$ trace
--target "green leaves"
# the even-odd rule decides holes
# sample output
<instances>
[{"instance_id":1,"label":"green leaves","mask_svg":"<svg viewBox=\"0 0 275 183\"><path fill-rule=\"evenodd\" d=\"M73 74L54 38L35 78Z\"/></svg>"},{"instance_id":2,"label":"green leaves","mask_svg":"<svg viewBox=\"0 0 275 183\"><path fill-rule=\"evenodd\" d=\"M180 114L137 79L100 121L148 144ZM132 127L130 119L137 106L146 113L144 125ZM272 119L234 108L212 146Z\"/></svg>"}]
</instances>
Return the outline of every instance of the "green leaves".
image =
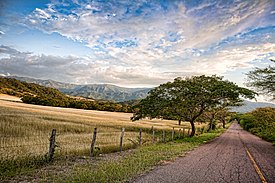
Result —
<instances>
[{"instance_id":1,"label":"green leaves","mask_svg":"<svg viewBox=\"0 0 275 183\"><path fill-rule=\"evenodd\" d=\"M273 143L274 145L275 141L275 108L265 107L267 108L259 108L249 113L243 114L236 117L238 117L243 128L260 137Z\"/></svg>"},{"instance_id":2,"label":"green leaves","mask_svg":"<svg viewBox=\"0 0 275 183\"><path fill-rule=\"evenodd\" d=\"M269 66L267 68L261 69L257 68L253 71L251 71L247 74L248 78L248 81L247 86L253 87L255 88L263 94L272 95L273 99L275 99L275 67ZM275 60L270 60L273 62L275 62Z\"/></svg>"},{"instance_id":3,"label":"green leaves","mask_svg":"<svg viewBox=\"0 0 275 183\"><path fill-rule=\"evenodd\" d=\"M223 78L215 75L209 76L201 75L203 76L197 76L184 79L178 78L175 79L174 82L170 82L163 84L156 88L151 91L145 100L144 98L136 107L140 109L135 113L131 119L134 121L143 118L147 117L152 118L161 118L182 120L189 121L193 127L195 121L204 111L215 108L220 106L224 106L237 105L242 101L240 96L251 99L255 97L256 93L250 90L243 88L239 87L235 84L229 81L223 81Z\"/></svg>"}]
</instances>

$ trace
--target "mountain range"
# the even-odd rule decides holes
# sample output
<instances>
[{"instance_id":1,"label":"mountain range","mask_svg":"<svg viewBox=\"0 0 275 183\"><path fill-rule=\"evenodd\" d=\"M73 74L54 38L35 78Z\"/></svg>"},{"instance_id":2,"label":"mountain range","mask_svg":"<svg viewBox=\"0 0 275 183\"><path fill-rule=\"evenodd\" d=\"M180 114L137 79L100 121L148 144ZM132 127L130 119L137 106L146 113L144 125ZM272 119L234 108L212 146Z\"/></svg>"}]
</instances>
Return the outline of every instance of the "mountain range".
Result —
<instances>
[{"instance_id":1,"label":"mountain range","mask_svg":"<svg viewBox=\"0 0 275 183\"><path fill-rule=\"evenodd\" d=\"M79 85L60 82L55 81L51 80L44 80L25 77L9 76L10 78L14 78L25 82L38 84L40 85L57 89L63 93L68 95L89 98L99 100L108 100L118 102L122 102L132 100L136 100L141 99L146 97L148 93L152 88L128 88L120 87L115 85L107 84L95 84ZM275 105L271 103L261 102L253 102L244 100L244 106L233 107L230 111L238 112L242 113L249 112L257 108L264 107L271 107L275 108Z\"/></svg>"},{"instance_id":2,"label":"mountain range","mask_svg":"<svg viewBox=\"0 0 275 183\"><path fill-rule=\"evenodd\" d=\"M57 89L63 93L69 95L73 96L77 96L99 100L108 100L118 102L128 101L130 100L141 99L146 97L151 88L127 88L109 84L95 84L79 85L59 82L51 80L44 80L25 77L11 76L8 77L16 79L22 81L24 81L29 83L33 83L48 87L54 88Z\"/></svg>"},{"instance_id":3,"label":"mountain range","mask_svg":"<svg viewBox=\"0 0 275 183\"><path fill-rule=\"evenodd\" d=\"M244 105L236 107L232 107L231 111L234 112L244 113L252 111L256 109L256 108L260 108L269 107L275 108L275 105L271 103L261 102L253 102L245 100L244 103Z\"/></svg>"}]
</instances>

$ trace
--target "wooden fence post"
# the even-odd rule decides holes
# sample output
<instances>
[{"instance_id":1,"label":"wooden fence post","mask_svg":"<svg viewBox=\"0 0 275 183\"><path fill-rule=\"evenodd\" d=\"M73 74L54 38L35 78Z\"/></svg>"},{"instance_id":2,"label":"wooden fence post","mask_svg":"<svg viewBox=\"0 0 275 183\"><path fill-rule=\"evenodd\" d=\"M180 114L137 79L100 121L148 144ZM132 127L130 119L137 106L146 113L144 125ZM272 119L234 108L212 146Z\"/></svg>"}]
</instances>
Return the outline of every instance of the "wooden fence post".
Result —
<instances>
[{"instance_id":1,"label":"wooden fence post","mask_svg":"<svg viewBox=\"0 0 275 183\"><path fill-rule=\"evenodd\" d=\"M152 131L153 139L152 140L154 144L155 142L155 131L153 126L152 125Z\"/></svg>"},{"instance_id":2,"label":"wooden fence post","mask_svg":"<svg viewBox=\"0 0 275 183\"><path fill-rule=\"evenodd\" d=\"M55 144L56 129L52 129L51 136L49 140L50 142L49 148L48 159L50 161L52 161L55 150L56 145Z\"/></svg>"},{"instance_id":3,"label":"wooden fence post","mask_svg":"<svg viewBox=\"0 0 275 183\"><path fill-rule=\"evenodd\" d=\"M183 139L185 136L185 128L183 128Z\"/></svg>"},{"instance_id":4,"label":"wooden fence post","mask_svg":"<svg viewBox=\"0 0 275 183\"><path fill-rule=\"evenodd\" d=\"M123 147L123 138L125 129L123 127L122 129L120 139L120 153L122 153Z\"/></svg>"},{"instance_id":5,"label":"wooden fence post","mask_svg":"<svg viewBox=\"0 0 275 183\"><path fill-rule=\"evenodd\" d=\"M165 142L165 130L163 130L163 142Z\"/></svg>"},{"instance_id":6,"label":"wooden fence post","mask_svg":"<svg viewBox=\"0 0 275 183\"><path fill-rule=\"evenodd\" d=\"M93 136L90 149L90 157L93 157L93 154L95 145L97 132L97 128L94 128Z\"/></svg>"},{"instance_id":7,"label":"wooden fence post","mask_svg":"<svg viewBox=\"0 0 275 183\"><path fill-rule=\"evenodd\" d=\"M174 139L174 128L173 126L172 133L172 142Z\"/></svg>"},{"instance_id":8,"label":"wooden fence post","mask_svg":"<svg viewBox=\"0 0 275 183\"><path fill-rule=\"evenodd\" d=\"M179 133L178 136L180 140L181 134L181 129L179 129Z\"/></svg>"},{"instance_id":9,"label":"wooden fence post","mask_svg":"<svg viewBox=\"0 0 275 183\"><path fill-rule=\"evenodd\" d=\"M140 129L139 134L139 144L141 147L142 143L142 129Z\"/></svg>"},{"instance_id":10,"label":"wooden fence post","mask_svg":"<svg viewBox=\"0 0 275 183\"><path fill-rule=\"evenodd\" d=\"M190 134L190 128L188 128L188 137Z\"/></svg>"}]
</instances>

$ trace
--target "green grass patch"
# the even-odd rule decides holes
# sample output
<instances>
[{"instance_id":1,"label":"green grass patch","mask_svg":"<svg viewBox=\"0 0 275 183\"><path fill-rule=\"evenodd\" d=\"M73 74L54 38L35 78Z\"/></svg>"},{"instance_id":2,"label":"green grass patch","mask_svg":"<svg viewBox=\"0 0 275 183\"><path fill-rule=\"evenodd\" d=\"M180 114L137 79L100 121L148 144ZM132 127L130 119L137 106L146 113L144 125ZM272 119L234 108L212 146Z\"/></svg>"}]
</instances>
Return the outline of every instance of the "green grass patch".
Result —
<instances>
[{"instance_id":1,"label":"green grass patch","mask_svg":"<svg viewBox=\"0 0 275 183\"><path fill-rule=\"evenodd\" d=\"M16 175L25 174L31 172L32 172L36 169L46 165L48 162L45 156L29 156L27 157L22 157L14 159L0 159L0 179L6 177L12 177Z\"/></svg>"},{"instance_id":2,"label":"green grass patch","mask_svg":"<svg viewBox=\"0 0 275 183\"><path fill-rule=\"evenodd\" d=\"M88 164L80 166L75 167L71 173L64 175L54 177L53 182L98 182L102 183L107 182L123 182L128 180L139 175L148 171L154 166L159 164L163 161L168 161L172 160L186 152L196 147L201 144L213 139L220 134L226 130L220 129L214 131L190 138L179 139L173 142L164 143L160 143L153 145L143 146L135 150L134 152L119 158L115 160L111 160L99 162L97 165Z\"/></svg>"}]
</instances>

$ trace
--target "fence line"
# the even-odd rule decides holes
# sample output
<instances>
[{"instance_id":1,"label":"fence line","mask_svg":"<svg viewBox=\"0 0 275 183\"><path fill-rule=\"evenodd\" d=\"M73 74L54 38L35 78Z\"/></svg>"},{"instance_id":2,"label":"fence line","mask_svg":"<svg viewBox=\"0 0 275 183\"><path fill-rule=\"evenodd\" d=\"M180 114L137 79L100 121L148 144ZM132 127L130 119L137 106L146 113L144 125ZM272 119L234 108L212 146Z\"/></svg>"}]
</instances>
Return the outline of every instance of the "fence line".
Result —
<instances>
[{"instance_id":1,"label":"fence line","mask_svg":"<svg viewBox=\"0 0 275 183\"><path fill-rule=\"evenodd\" d=\"M42 149L40 148L36 151L32 148L38 146L43 146L48 147L48 151L42 151L47 154L48 160L52 160L56 154L70 154L70 152L90 152L90 157L96 156L98 152L99 153L103 153L111 148L110 152L119 151L117 152L122 152L128 148L140 146L146 144L160 142L166 142L176 140L174 139L184 138L190 135L191 130L190 128L174 127L170 130L156 129L152 126L152 129L139 129L139 131L133 131L133 129L122 128L121 131L107 131L109 132L100 131L100 129L94 128L93 134L74 134L77 136L75 137L66 136L66 134L58 133L58 131L54 130L47 136L46 135L32 136L25 138L23 142L27 143L36 138L41 141L48 141L48 143L43 142L41 143L19 144L21 139L16 139L16 141L12 138L7 141L1 139L0 142L2 144L0 147L0 158L4 155L5 157L5 152L12 152L9 148L19 148L14 151L20 151L20 147L30 147L29 152L35 155L41 155ZM11 153L18 157L26 155L25 153L29 149L24 149L19 154ZM198 135L204 132L205 128L197 128L196 131ZM13 143L17 145L8 145L9 143L11 144Z\"/></svg>"}]
</instances>

